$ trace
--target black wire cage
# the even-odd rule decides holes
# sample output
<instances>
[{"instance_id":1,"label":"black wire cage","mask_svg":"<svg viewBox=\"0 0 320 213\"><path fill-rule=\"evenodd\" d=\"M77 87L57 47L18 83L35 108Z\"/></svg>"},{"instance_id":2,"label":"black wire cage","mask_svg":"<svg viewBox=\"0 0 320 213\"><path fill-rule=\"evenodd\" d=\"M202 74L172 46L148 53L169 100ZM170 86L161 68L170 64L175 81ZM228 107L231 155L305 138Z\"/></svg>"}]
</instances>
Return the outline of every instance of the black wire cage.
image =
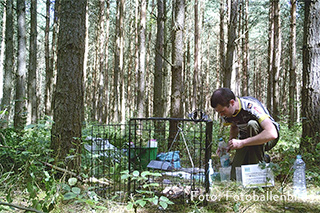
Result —
<instances>
[{"instance_id":1,"label":"black wire cage","mask_svg":"<svg viewBox=\"0 0 320 213\"><path fill-rule=\"evenodd\" d=\"M162 193L167 196L174 195L190 195L191 191L200 189L209 193L208 164L211 154L212 132L213 126L213 121L188 119L168 118L131 118L128 124L122 125L102 125L94 126L92 130L92 135L85 149L91 153L91 176L99 180L96 182L92 182L95 186L97 192L105 197L120 198L135 192L141 185L136 180L130 179L125 180L121 179L121 171L128 171L130 175L135 171L148 171L162 174L160 176L152 177L147 181L158 183L154 190L158 193ZM182 190L178 192L171 190L178 187Z\"/></svg>"},{"instance_id":2,"label":"black wire cage","mask_svg":"<svg viewBox=\"0 0 320 213\"><path fill-rule=\"evenodd\" d=\"M127 189L127 185L126 181L121 179L121 172L128 169L128 131L128 124L109 124L107 125L93 125L91 131L91 136L87 138L85 145L84 143L85 156L89 153L90 177L91 186L95 187L95 192L100 196L112 199L122 200L125 199L125 193Z\"/></svg>"}]
</instances>

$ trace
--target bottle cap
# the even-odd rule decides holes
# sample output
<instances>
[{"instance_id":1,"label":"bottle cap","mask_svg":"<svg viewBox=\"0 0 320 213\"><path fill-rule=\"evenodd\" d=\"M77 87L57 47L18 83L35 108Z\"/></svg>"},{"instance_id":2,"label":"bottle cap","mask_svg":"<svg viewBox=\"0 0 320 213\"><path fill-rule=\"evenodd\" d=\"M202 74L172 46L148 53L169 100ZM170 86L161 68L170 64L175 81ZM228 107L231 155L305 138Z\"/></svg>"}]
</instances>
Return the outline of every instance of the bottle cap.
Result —
<instances>
[{"instance_id":1,"label":"bottle cap","mask_svg":"<svg viewBox=\"0 0 320 213\"><path fill-rule=\"evenodd\" d=\"M297 155L297 159L302 159L302 156L301 155Z\"/></svg>"}]
</instances>

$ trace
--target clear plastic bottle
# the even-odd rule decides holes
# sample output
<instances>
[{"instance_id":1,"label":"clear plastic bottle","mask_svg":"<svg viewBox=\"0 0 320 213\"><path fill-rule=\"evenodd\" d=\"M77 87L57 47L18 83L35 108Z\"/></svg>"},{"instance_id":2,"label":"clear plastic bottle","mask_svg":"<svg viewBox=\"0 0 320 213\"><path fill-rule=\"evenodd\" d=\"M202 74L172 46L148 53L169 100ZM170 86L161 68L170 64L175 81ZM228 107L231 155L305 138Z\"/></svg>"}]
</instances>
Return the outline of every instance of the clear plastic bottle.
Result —
<instances>
[{"instance_id":1,"label":"clear plastic bottle","mask_svg":"<svg viewBox=\"0 0 320 213\"><path fill-rule=\"evenodd\" d=\"M212 159L209 159L209 163L208 161L209 166L208 173L210 187L212 185L214 176L214 170L212 166Z\"/></svg>"},{"instance_id":2,"label":"clear plastic bottle","mask_svg":"<svg viewBox=\"0 0 320 213\"><path fill-rule=\"evenodd\" d=\"M219 154L221 166L224 167L228 167L230 164L229 153L227 151L227 145L223 140L221 137L219 140L219 144L218 144L220 151L220 156Z\"/></svg>"},{"instance_id":3,"label":"clear plastic bottle","mask_svg":"<svg viewBox=\"0 0 320 213\"><path fill-rule=\"evenodd\" d=\"M305 168L305 163L302 159L301 155L297 155L297 157L294 163L294 167L293 182L293 195L300 198L305 198L307 194L306 187Z\"/></svg>"}]
</instances>

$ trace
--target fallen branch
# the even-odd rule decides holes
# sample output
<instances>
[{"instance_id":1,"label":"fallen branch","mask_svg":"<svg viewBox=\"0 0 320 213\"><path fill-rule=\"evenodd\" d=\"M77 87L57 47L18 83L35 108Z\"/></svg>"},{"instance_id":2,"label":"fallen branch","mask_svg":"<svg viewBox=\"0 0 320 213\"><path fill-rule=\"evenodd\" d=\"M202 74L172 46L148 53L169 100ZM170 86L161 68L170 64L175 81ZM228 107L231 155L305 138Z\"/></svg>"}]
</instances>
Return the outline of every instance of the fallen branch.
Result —
<instances>
[{"instance_id":1,"label":"fallen branch","mask_svg":"<svg viewBox=\"0 0 320 213\"><path fill-rule=\"evenodd\" d=\"M105 178L98 179L94 177L90 177L90 178L83 181L85 183L89 182L94 183L96 183L104 185L110 185L111 182L107 179Z\"/></svg>"},{"instance_id":2,"label":"fallen branch","mask_svg":"<svg viewBox=\"0 0 320 213\"><path fill-rule=\"evenodd\" d=\"M47 166L59 171L66 173L72 176L77 178L78 180L83 181L81 177L77 174L73 172L63 168L57 166L46 162L41 162Z\"/></svg>"},{"instance_id":3,"label":"fallen branch","mask_svg":"<svg viewBox=\"0 0 320 213\"><path fill-rule=\"evenodd\" d=\"M73 172L68 170L51 164L46 162L42 162L43 164L61 172L67 173L68 174L76 178L80 181L84 183L88 183L88 182L101 184L104 185L110 185L111 182L105 178L101 179L98 179L94 177L91 177L87 179L83 179L77 174Z\"/></svg>"},{"instance_id":4,"label":"fallen branch","mask_svg":"<svg viewBox=\"0 0 320 213\"><path fill-rule=\"evenodd\" d=\"M12 207L27 211L30 211L38 213L43 213L43 212L33 208L29 208L21 206L14 204L4 202L0 202L0 205L3 205Z\"/></svg>"}]
</instances>

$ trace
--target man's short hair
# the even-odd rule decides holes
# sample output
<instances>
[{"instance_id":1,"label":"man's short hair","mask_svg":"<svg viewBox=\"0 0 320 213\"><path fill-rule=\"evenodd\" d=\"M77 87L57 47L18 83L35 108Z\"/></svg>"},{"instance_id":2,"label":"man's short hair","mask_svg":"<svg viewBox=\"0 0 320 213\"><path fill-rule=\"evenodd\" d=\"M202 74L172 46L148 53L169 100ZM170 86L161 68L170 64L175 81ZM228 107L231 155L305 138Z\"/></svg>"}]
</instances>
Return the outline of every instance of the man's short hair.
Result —
<instances>
[{"instance_id":1,"label":"man's short hair","mask_svg":"<svg viewBox=\"0 0 320 213\"><path fill-rule=\"evenodd\" d=\"M228 107L230 103L230 100L235 100L235 96L233 92L228 88L220 88L214 91L212 96L211 97L211 105L214 109L215 108L218 106L216 105L220 105L224 107Z\"/></svg>"}]
</instances>

